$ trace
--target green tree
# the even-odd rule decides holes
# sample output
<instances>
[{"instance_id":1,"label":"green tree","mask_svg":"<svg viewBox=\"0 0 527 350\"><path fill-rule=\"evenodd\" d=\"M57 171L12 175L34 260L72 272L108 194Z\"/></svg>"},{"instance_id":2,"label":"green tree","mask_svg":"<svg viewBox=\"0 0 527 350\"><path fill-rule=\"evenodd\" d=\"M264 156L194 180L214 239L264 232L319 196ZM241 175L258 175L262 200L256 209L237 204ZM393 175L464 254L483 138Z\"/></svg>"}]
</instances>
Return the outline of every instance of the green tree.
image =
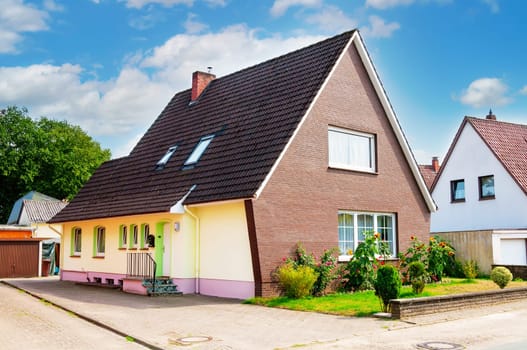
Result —
<instances>
[{"instance_id":1,"label":"green tree","mask_svg":"<svg viewBox=\"0 0 527 350\"><path fill-rule=\"evenodd\" d=\"M70 124L65 121L59 121L43 118L35 121L29 117L27 109L12 106L0 112L0 223L7 223L8 216L15 201L27 192L34 190L61 199L71 199L99 166L105 161L109 160L111 155L109 150L104 149L79 127Z\"/></svg>"}]
</instances>

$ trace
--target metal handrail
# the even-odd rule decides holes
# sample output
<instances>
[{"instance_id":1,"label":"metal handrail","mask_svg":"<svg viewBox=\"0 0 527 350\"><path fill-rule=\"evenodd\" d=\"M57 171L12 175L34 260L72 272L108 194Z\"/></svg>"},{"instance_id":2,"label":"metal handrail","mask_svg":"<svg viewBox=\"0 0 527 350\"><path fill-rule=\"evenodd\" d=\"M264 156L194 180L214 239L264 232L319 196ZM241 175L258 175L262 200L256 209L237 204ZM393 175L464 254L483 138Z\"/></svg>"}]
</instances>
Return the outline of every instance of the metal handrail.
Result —
<instances>
[{"instance_id":1,"label":"metal handrail","mask_svg":"<svg viewBox=\"0 0 527 350\"><path fill-rule=\"evenodd\" d=\"M127 277L131 277L152 278L153 293L155 291L157 264L152 257L150 253L127 253Z\"/></svg>"}]
</instances>

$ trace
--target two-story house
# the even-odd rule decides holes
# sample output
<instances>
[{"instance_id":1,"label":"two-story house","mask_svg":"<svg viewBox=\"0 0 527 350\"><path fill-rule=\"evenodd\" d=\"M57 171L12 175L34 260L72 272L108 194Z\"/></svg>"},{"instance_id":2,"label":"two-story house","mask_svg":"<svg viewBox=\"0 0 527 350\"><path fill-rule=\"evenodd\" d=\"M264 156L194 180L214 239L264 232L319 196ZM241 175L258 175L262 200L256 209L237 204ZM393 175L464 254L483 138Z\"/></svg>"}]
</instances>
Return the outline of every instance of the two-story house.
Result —
<instances>
[{"instance_id":1,"label":"two-story house","mask_svg":"<svg viewBox=\"0 0 527 350\"><path fill-rule=\"evenodd\" d=\"M64 225L61 279L76 281L123 281L123 290L139 292L127 277L130 266L140 254L150 255L156 263L157 275L171 278L183 292L238 298L277 294L273 273L284 257L289 256L298 242L318 255L325 249L340 247L342 259L358 245L365 230L377 230L388 243L393 255L409 246L411 235L428 237L430 213L435 206L359 33L354 30L220 78L199 71L193 74L192 88L176 94L129 155L103 164L70 203L51 222Z\"/></svg>"}]
</instances>

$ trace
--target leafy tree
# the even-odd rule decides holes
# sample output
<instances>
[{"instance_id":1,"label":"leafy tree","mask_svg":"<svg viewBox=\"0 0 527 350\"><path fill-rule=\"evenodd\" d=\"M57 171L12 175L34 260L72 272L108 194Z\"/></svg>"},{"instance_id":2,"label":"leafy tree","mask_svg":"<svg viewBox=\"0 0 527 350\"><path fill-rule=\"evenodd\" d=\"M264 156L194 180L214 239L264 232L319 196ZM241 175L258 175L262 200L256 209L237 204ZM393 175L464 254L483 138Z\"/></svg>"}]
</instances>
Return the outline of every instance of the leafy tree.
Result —
<instances>
[{"instance_id":1,"label":"leafy tree","mask_svg":"<svg viewBox=\"0 0 527 350\"><path fill-rule=\"evenodd\" d=\"M102 163L110 159L110 151L102 148L79 127L70 124L65 121L59 121L43 118L35 121L29 117L27 109L12 106L0 112L0 223L7 223L8 216L15 201L26 193L33 190L61 199L71 199Z\"/></svg>"}]
</instances>

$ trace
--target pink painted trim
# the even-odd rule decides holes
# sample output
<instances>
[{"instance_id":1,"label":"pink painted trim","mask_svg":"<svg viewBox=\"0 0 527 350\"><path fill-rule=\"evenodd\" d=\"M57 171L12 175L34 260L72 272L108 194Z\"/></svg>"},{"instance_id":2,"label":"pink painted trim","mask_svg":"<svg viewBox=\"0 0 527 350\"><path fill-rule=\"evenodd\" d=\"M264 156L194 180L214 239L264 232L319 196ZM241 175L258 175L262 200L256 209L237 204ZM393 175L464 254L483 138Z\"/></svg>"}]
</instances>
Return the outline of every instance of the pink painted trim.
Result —
<instances>
[{"instance_id":1,"label":"pink painted trim","mask_svg":"<svg viewBox=\"0 0 527 350\"><path fill-rule=\"evenodd\" d=\"M125 278L125 274L106 273L102 272L88 271L81 271L61 270L61 280L67 281L80 282L88 282L88 278L90 282L94 282L96 278L100 278L102 284L107 284L107 279L113 279L115 285L119 285L119 281Z\"/></svg>"},{"instance_id":2,"label":"pink painted trim","mask_svg":"<svg viewBox=\"0 0 527 350\"><path fill-rule=\"evenodd\" d=\"M254 297L255 293L254 282L242 281L223 280L213 279L199 279L199 290L200 294L212 296L225 297L225 298L244 299Z\"/></svg>"},{"instance_id":3,"label":"pink painted trim","mask_svg":"<svg viewBox=\"0 0 527 350\"><path fill-rule=\"evenodd\" d=\"M191 294L196 292L195 289L195 278L173 278L173 283L177 285L178 292L179 291L180 291L185 294Z\"/></svg>"},{"instance_id":4,"label":"pink painted trim","mask_svg":"<svg viewBox=\"0 0 527 350\"><path fill-rule=\"evenodd\" d=\"M142 284L142 279L129 279L125 278L124 280L123 278L123 286L122 288L123 292L142 295L147 295L147 291L145 287Z\"/></svg>"}]
</instances>

